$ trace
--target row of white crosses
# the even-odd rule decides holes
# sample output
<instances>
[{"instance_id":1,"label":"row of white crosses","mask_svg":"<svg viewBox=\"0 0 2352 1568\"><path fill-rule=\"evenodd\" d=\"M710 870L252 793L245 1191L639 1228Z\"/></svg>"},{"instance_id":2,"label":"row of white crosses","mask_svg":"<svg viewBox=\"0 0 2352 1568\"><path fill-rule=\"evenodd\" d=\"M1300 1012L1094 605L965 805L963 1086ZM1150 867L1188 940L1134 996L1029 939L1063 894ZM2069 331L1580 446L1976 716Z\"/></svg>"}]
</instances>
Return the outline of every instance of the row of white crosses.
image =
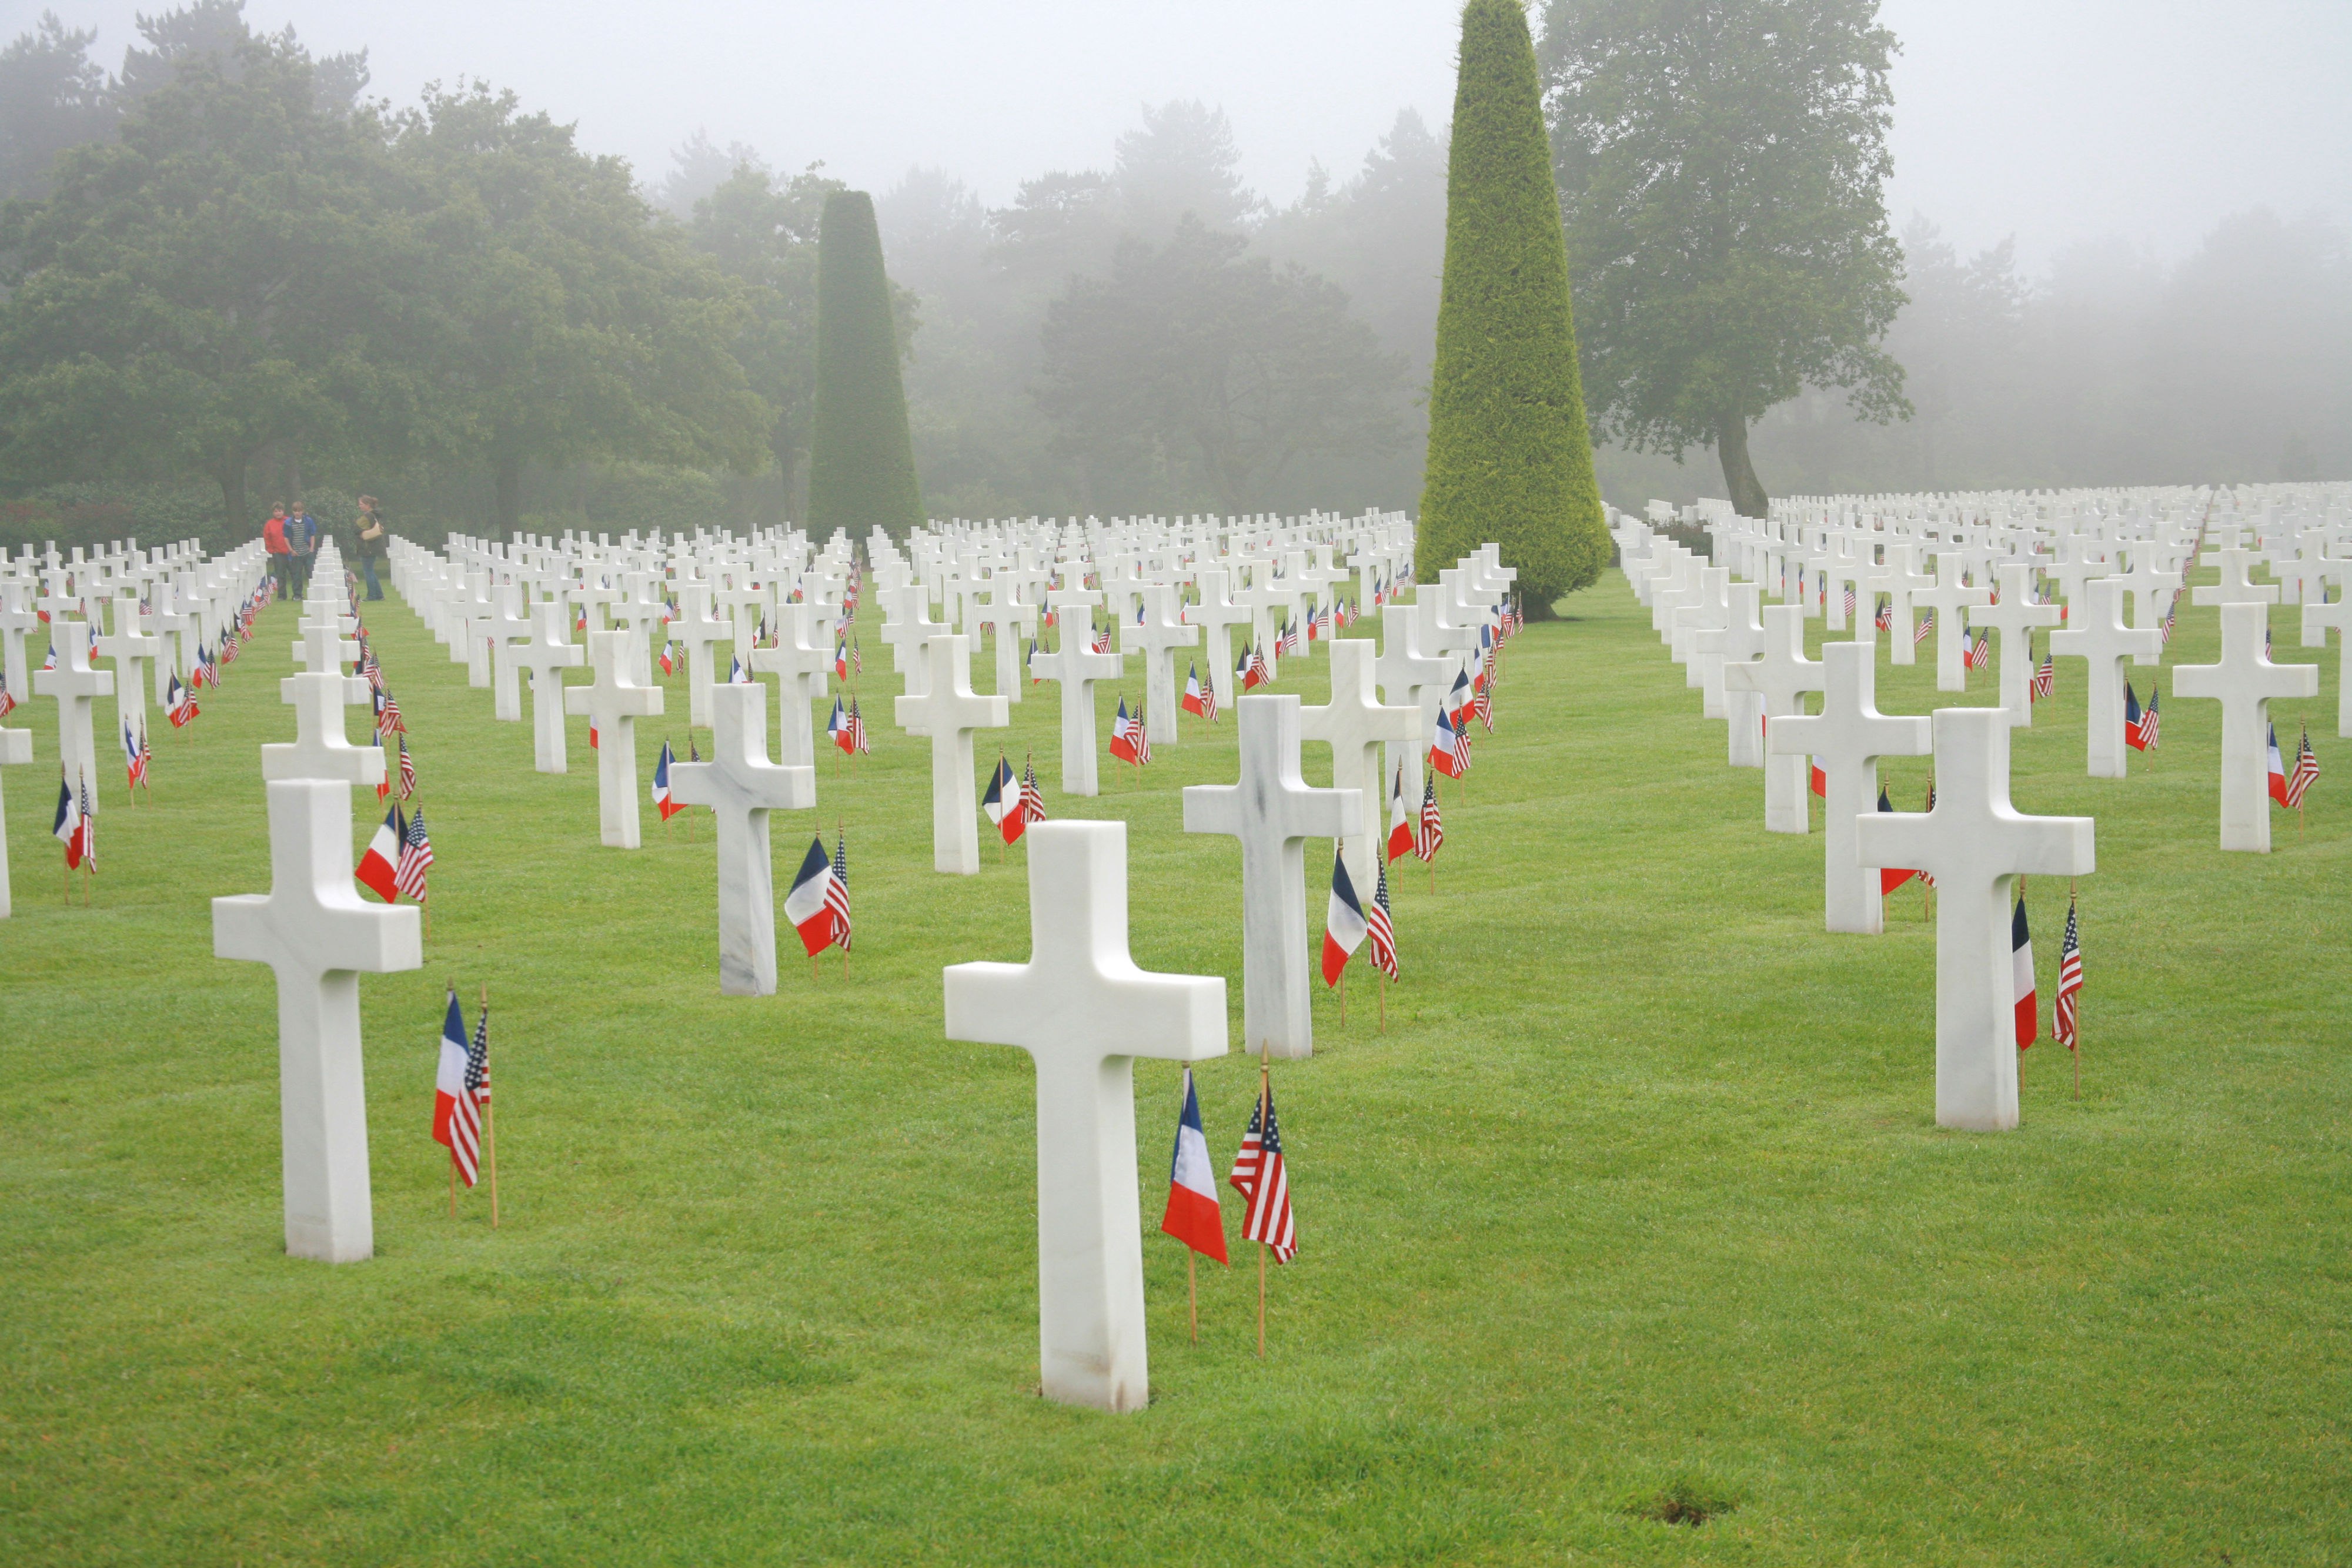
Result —
<instances>
[{"instance_id":1,"label":"row of white crosses","mask_svg":"<svg viewBox=\"0 0 2352 1568\"><path fill-rule=\"evenodd\" d=\"M1944 896L1939 919L1938 1119L1960 1127L2015 1124L2014 1062L2007 1048L2006 883L1986 892L1986 856L2000 876L2086 873L2092 864L2088 820L2020 818L2007 804L2007 732L2030 722L2031 633L2061 619L2032 592L2037 573L2057 585L2071 612L2052 637L2053 656L2083 657L2088 669L2089 769L2094 776L2121 777L2125 663L2156 664L2165 615L2221 499L2208 492L2158 492L2126 497L1979 497L1914 504L1777 506L1771 520L1737 518L1720 503L1680 518L1654 502L1651 521L1705 522L1717 557L1764 575L1765 585L1744 585L1628 517L1615 528L1630 578L1664 636L1688 628L1693 685L1712 685L1711 656L1722 656L1733 764L1767 766L1767 828L1805 832L1804 769L1809 756L1825 773L1825 923L1832 931L1877 932L1883 918L1874 865L1895 862L1929 872ZM2194 602L2221 607L2224 648L2219 664L2176 670L2175 694L2223 702L2222 847L2268 849L2264 774L2269 698L2315 695L2315 670L2272 664L2265 655L2266 607L2283 590L2250 582L2242 525L2220 526L2221 584L2195 590ZM1937 612L1940 690L1966 688L1958 655L1968 630L2000 632L2000 706L1937 712L1930 720L1885 716L1874 708L1872 617L1860 614L1852 643L1825 644L1822 662L1803 658L1803 618L1826 612L1833 630L1843 617L1843 583L1892 602L1896 662L1906 662L1913 606ZM2346 615L2323 595L2351 562L2340 497L2326 521L2269 519L2270 561L2319 601L2305 606L2305 640L2315 643ZM1938 757L1937 808L1924 816L1876 813L1876 758L1927 752ZM1769 721L1769 754L1752 746L1759 706ZM1823 693L1822 715L1803 716L1803 695ZM1934 554L1935 578L1910 569L1919 552ZM1944 878L1954 862L1964 868L1958 898ZM1766 585L1784 601L1758 612Z\"/></svg>"},{"instance_id":2,"label":"row of white crosses","mask_svg":"<svg viewBox=\"0 0 2352 1568\"><path fill-rule=\"evenodd\" d=\"M947 1037L1024 1048L1035 1061L1041 1386L1047 1398L1114 1411L1142 1409L1149 1393L1132 1078L1135 1057L1198 1061L1226 1051L1224 981L1212 977L1144 974L1129 956L1125 823L1064 821L1036 824L1028 832L1032 951L1028 963L953 965L943 975ZM1332 643L1333 700L1307 709L1296 695L1244 695L1236 702L1240 777L1235 784L1185 789L1184 830L1236 837L1243 855L1244 1034L1253 1048L1294 1060L1312 1052L1303 845L1309 837L1339 840L1369 868L1378 828L1365 779L1380 747L1420 737L1418 702L1379 702L1372 643L1349 637ZM906 698L939 747L950 726L961 736L977 704L961 677L962 637L943 632L924 643L932 663L928 691ZM1512 576L1489 548L1454 569L1475 594L1507 594ZM1301 743L1309 737L1331 745L1336 788L1315 788L1302 778ZM1417 625L1414 607L1398 605L1385 622L1393 636L1409 636Z\"/></svg>"},{"instance_id":3,"label":"row of white crosses","mask_svg":"<svg viewBox=\"0 0 2352 1568\"><path fill-rule=\"evenodd\" d=\"M295 709L296 740L261 747L272 860L270 892L213 900L215 956L268 964L274 971L278 998L285 1244L289 1255L332 1262L363 1260L373 1252L359 975L415 969L423 965L420 910L363 902L353 880L352 789L383 782L386 767L380 745L352 746L345 732L344 708L371 703L369 682L345 670L359 655L355 622L342 611L341 559L331 540L321 545L296 649L303 669L281 681L282 700Z\"/></svg>"},{"instance_id":4,"label":"row of white crosses","mask_svg":"<svg viewBox=\"0 0 2352 1568\"><path fill-rule=\"evenodd\" d=\"M1804 602L1759 606L1759 585L1731 583L1729 570L1705 564L1630 517L1614 528L1629 578L1648 599L1659 631L1695 626L1690 656L1720 658L1725 712L1732 723L1732 763L1765 767L1768 831L1809 831L1805 772L1810 756L1825 772L1824 913L1829 931L1874 934L1884 927L1877 865L1897 864L1927 871L1938 887L1937 1117L1940 1125L1976 1130L2013 1128L2018 1117L2008 933L2013 883L2018 874L2085 875L2095 868L2090 819L2024 817L2010 804L2009 748L2014 716L2004 707L1937 709L1930 718L1885 716L1874 706L1874 645L1865 638L1824 644L1821 661L1804 657ZM1939 779L1934 808L1924 813L1876 812L1878 758L1934 753ZM1764 748L1742 749L1759 713L1764 722ZM1825 698L1820 716L1806 715L1803 697L1818 692Z\"/></svg>"}]
</instances>

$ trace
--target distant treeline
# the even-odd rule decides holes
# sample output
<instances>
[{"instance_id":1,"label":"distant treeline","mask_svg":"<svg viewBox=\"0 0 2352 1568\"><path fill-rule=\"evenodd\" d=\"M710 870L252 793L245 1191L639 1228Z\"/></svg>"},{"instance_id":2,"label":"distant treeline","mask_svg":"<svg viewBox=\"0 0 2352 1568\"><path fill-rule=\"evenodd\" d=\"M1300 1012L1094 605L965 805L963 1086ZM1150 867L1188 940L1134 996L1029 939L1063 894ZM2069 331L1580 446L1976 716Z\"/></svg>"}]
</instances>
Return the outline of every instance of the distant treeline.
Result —
<instances>
[{"instance_id":1,"label":"distant treeline","mask_svg":"<svg viewBox=\"0 0 2352 1568\"><path fill-rule=\"evenodd\" d=\"M799 516L813 394L816 219L833 180L694 135L658 182L579 148L572 131L479 84L431 91L408 109L367 99L365 56L311 57L291 34L255 35L233 0L151 16L114 75L89 60L90 36L47 18L0 54L0 543L108 529L118 521L226 538L293 493L331 511L362 489L384 497L398 527L693 528ZM1225 117L1196 102L1148 109L1103 170L1045 172L993 209L946 172L918 168L877 196L927 508L933 517L1265 509L1416 503L1444 230L1446 145L1409 110L1349 178L1314 170L1300 198L1277 207L1246 188ZM1885 426L1856 423L1840 395L1807 392L1754 427L1754 464L1773 492L2284 478L2352 472L2352 267L2339 230L2252 212L2221 224L2185 262L2163 267L2119 246L2068 252L2040 279L2021 277L2007 246L1962 258L1922 220L1904 234L1906 305L1886 338L1914 416ZM1601 449L1599 471L1613 503L1723 493L1716 468Z\"/></svg>"}]
</instances>

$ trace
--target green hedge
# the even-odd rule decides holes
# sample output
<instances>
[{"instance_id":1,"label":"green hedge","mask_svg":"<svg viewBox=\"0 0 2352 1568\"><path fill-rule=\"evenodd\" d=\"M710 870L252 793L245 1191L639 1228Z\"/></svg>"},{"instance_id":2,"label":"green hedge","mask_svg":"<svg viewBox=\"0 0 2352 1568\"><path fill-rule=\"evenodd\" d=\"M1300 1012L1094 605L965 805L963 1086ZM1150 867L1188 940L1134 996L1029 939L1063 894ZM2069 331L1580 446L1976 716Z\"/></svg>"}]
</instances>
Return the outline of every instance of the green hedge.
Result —
<instances>
[{"instance_id":1,"label":"green hedge","mask_svg":"<svg viewBox=\"0 0 2352 1568\"><path fill-rule=\"evenodd\" d=\"M889 292L871 197L865 192L840 191L828 195L822 214L818 256L816 390L808 483L809 532L821 540L839 527L861 539L877 525L897 538L922 523L925 516L911 443Z\"/></svg>"},{"instance_id":2,"label":"green hedge","mask_svg":"<svg viewBox=\"0 0 2352 1568\"><path fill-rule=\"evenodd\" d=\"M1416 557L1423 580L1487 540L1500 544L1503 563L1516 568L1528 615L1546 617L1558 596L1594 582L1610 555L1579 373L1562 226L1541 110L1536 63L1527 19L1518 0L1470 0L1465 8L1449 169L1445 256L1430 403L1431 422Z\"/></svg>"}]
</instances>

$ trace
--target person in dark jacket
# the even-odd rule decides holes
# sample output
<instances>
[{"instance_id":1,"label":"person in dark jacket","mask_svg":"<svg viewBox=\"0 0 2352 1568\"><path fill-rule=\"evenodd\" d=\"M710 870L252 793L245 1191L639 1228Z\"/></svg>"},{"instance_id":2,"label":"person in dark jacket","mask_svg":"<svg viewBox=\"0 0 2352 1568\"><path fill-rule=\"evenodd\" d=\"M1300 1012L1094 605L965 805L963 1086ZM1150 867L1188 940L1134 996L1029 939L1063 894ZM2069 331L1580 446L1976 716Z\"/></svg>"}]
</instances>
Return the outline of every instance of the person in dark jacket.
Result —
<instances>
[{"instance_id":1,"label":"person in dark jacket","mask_svg":"<svg viewBox=\"0 0 2352 1568\"><path fill-rule=\"evenodd\" d=\"M355 525L355 550L364 577L367 599L373 601L383 598L377 576L377 562L388 553L388 532L376 497L363 495L358 498L360 514Z\"/></svg>"},{"instance_id":2,"label":"person in dark jacket","mask_svg":"<svg viewBox=\"0 0 2352 1568\"><path fill-rule=\"evenodd\" d=\"M308 510L306 503L297 498L286 526L290 559L295 574L295 596L299 598L306 594L315 563L320 530L317 521Z\"/></svg>"}]
</instances>

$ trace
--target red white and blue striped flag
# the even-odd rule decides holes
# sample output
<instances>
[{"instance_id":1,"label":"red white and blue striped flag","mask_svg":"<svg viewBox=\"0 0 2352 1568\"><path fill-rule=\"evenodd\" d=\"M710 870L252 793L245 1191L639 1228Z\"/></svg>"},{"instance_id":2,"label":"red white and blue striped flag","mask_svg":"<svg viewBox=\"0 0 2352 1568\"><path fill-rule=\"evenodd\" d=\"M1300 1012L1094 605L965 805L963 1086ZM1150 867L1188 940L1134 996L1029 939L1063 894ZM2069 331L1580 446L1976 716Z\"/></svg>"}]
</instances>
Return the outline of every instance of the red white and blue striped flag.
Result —
<instances>
[{"instance_id":1,"label":"red white and blue striped flag","mask_svg":"<svg viewBox=\"0 0 2352 1568\"><path fill-rule=\"evenodd\" d=\"M1286 1165L1269 1079L1262 1081L1262 1091L1228 1181L1247 1199L1243 1237L1267 1244L1276 1260L1286 1263L1295 1258L1297 1248L1295 1220L1288 1190Z\"/></svg>"},{"instance_id":2,"label":"red white and blue striped flag","mask_svg":"<svg viewBox=\"0 0 2352 1568\"><path fill-rule=\"evenodd\" d=\"M1171 1162L1170 1192L1160 1228L1199 1253L1226 1264L1229 1260L1222 1228L1222 1216L1192 1071L1188 1064L1183 1074L1183 1094Z\"/></svg>"}]
</instances>

